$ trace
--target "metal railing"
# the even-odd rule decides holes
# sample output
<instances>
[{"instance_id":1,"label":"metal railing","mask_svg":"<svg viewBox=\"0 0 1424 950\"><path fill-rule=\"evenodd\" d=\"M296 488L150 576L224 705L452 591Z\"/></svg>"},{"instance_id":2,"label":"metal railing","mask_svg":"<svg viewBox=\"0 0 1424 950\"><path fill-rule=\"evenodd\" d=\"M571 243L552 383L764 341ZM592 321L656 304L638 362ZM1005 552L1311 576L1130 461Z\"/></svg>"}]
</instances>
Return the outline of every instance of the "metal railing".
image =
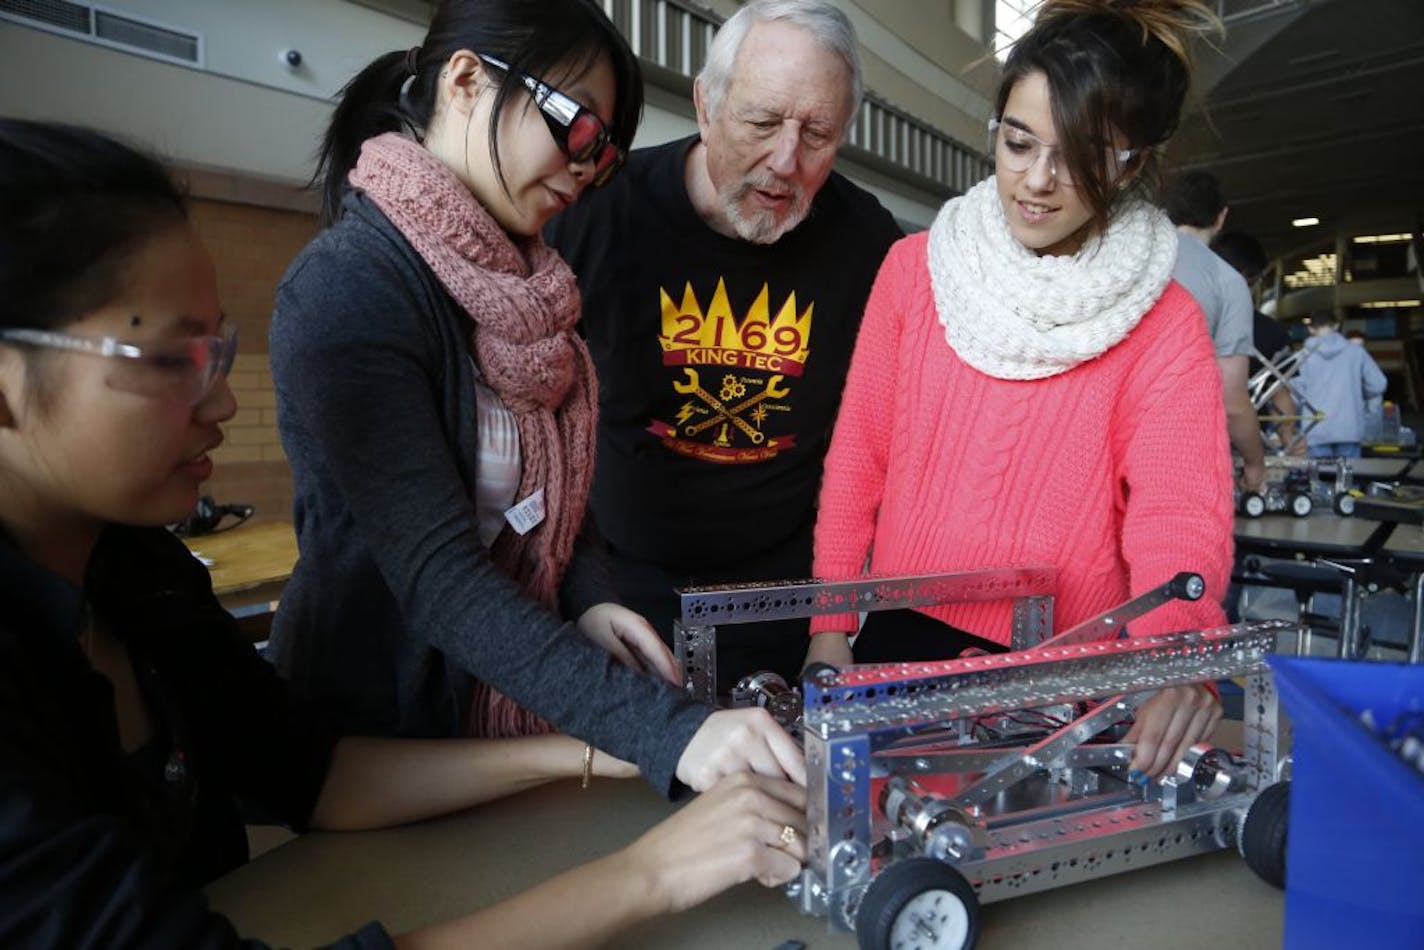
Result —
<instances>
[{"instance_id":1,"label":"metal railing","mask_svg":"<svg viewBox=\"0 0 1424 950\"><path fill-rule=\"evenodd\" d=\"M867 91L859 113L850 129L847 145L879 160L881 164L919 184L936 186L946 194L962 193L989 173L991 167L985 155ZM602 8L628 39L635 53L644 60L691 80L703 67L712 38L720 23L714 14L674 0L601 0Z\"/></svg>"}]
</instances>

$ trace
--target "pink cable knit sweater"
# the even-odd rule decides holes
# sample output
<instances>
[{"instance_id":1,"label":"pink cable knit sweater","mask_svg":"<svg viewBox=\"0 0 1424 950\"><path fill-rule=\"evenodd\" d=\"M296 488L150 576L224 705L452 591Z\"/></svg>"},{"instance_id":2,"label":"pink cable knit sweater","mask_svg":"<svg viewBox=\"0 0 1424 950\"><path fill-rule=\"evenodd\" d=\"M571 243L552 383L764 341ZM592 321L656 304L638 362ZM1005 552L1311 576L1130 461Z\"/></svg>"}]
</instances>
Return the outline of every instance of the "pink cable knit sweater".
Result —
<instances>
[{"instance_id":1,"label":"pink cable knit sweater","mask_svg":"<svg viewBox=\"0 0 1424 950\"><path fill-rule=\"evenodd\" d=\"M826 466L815 533L815 575L829 579L860 576L869 552L871 574L895 575L1048 564L1059 569L1053 623L1060 632L1188 569L1204 575L1208 593L1196 603L1173 602L1131 624L1135 635L1219 625L1232 554L1232 479L1220 377L1203 319L1192 297L1174 282L1126 339L1096 359L1044 380L1008 381L986 376L958 359L937 319L926 259L926 232L899 241L883 263L864 316ZM923 607L926 614L995 642L1010 642L1010 602ZM813 619L812 633L855 630L854 614Z\"/></svg>"}]
</instances>

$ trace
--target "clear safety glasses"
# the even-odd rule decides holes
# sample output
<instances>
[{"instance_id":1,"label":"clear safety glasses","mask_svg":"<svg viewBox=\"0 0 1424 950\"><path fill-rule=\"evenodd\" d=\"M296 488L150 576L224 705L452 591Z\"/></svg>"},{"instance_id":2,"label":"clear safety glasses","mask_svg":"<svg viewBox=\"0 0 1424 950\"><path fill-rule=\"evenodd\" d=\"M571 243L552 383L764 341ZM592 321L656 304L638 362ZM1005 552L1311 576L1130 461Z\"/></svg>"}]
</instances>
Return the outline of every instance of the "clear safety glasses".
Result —
<instances>
[{"instance_id":1,"label":"clear safety glasses","mask_svg":"<svg viewBox=\"0 0 1424 950\"><path fill-rule=\"evenodd\" d=\"M199 336L170 340L158 340L135 344L109 337L91 338L31 328L0 329L0 342L61 350L112 359L114 368L105 383L116 390L163 399L185 405L196 405L210 392L219 375L226 376L231 370L237 350L237 332L235 324L225 323L216 336Z\"/></svg>"},{"instance_id":2,"label":"clear safety glasses","mask_svg":"<svg viewBox=\"0 0 1424 950\"><path fill-rule=\"evenodd\" d=\"M1041 158L1047 157L1049 173L1058 183L1070 187L1074 185L1067 162L1061 160L1061 145L1049 145L1028 131L993 118L988 121L988 130L994 142L995 163L1015 173L1024 173L1034 167ZM1119 176L1139 150L1108 148L1108 170L1113 181Z\"/></svg>"}]
</instances>

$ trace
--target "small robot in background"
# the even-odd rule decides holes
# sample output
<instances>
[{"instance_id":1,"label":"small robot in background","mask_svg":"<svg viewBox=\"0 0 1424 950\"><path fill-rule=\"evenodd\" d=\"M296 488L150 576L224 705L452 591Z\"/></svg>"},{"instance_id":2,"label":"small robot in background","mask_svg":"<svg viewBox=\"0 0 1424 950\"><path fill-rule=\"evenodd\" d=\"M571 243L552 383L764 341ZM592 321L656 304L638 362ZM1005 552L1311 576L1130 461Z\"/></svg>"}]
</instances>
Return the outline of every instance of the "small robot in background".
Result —
<instances>
[{"instance_id":1,"label":"small robot in background","mask_svg":"<svg viewBox=\"0 0 1424 950\"><path fill-rule=\"evenodd\" d=\"M1266 481L1260 492L1236 491L1236 511L1247 518L1257 518L1267 513L1286 512L1301 518L1309 516L1318 504L1327 504L1337 515L1348 516L1354 513L1356 497L1351 490L1351 478L1346 459L1335 460L1337 473L1332 483L1320 477L1316 460L1275 457L1267 459Z\"/></svg>"}]
</instances>

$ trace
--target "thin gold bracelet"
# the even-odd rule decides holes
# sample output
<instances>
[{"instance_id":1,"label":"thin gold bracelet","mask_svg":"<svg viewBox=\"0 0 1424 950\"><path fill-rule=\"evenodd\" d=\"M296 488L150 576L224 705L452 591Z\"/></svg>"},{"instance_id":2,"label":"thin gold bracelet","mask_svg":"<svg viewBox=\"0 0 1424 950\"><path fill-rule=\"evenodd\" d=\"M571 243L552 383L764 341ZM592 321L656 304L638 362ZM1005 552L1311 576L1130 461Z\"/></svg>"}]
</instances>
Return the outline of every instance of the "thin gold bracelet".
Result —
<instances>
[{"instance_id":1,"label":"thin gold bracelet","mask_svg":"<svg viewBox=\"0 0 1424 950\"><path fill-rule=\"evenodd\" d=\"M584 749L581 788L588 789L592 775L594 748L591 743L586 743Z\"/></svg>"}]
</instances>

